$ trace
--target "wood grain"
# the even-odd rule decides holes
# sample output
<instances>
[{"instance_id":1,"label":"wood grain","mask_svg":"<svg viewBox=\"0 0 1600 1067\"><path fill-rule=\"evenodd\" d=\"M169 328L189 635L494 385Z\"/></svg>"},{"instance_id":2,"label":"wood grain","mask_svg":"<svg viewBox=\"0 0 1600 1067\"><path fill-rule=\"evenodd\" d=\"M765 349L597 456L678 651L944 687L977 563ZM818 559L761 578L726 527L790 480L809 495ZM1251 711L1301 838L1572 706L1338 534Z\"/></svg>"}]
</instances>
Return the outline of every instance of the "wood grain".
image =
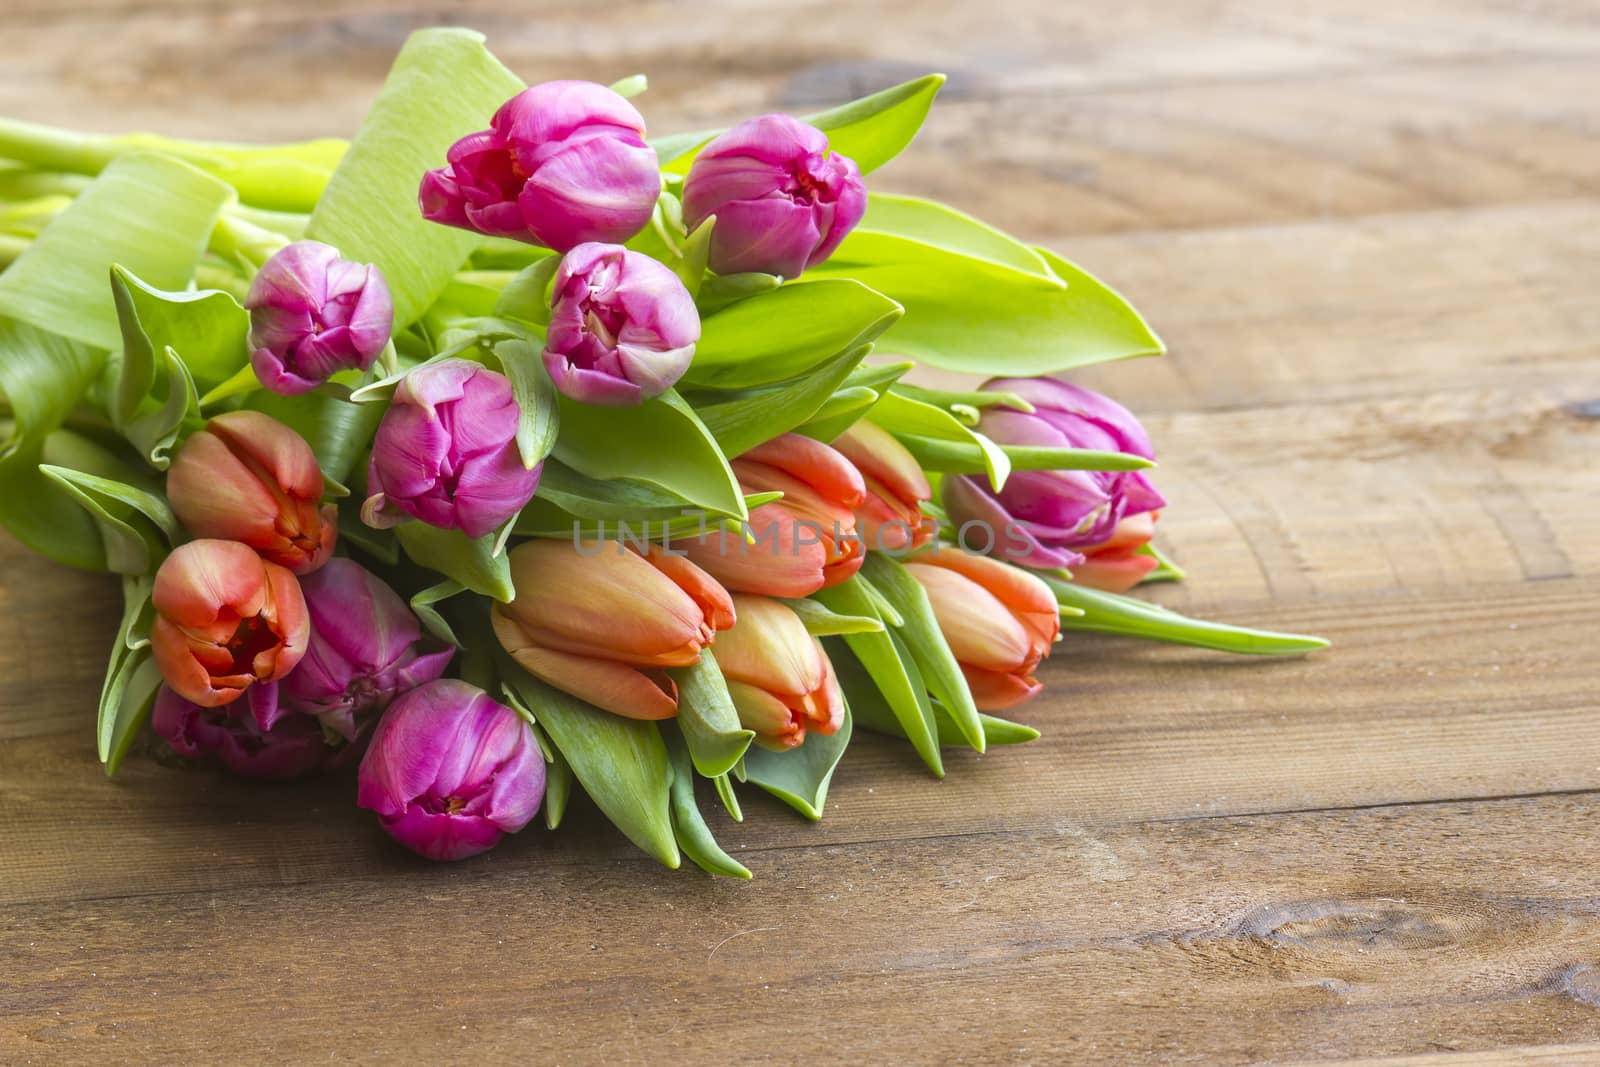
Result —
<instances>
[{"instance_id":1,"label":"wood grain","mask_svg":"<svg viewBox=\"0 0 1600 1067\"><path fill-rule=\"evenodd\" d=\"M936 68L952 77L924 137L883 175L888 188L942 197L1082 262L1135 299L1173 352L1080 375L1143 412L1161 454L1162 544L1193 576L1149 595L1182 611L1330 635L1334 649L1298 662L1262 663L1095 638L1071 638L1048 664L1049 694L1026 710L1045 738L1021 749L950 755L947 780L929 779L902 744L867 736L850 749L819 825L752 795L742 826L715 812L713 829L758 877L738 885L654 867L581 802L560 835L531 830L477 861L428 867L381 838L341 777L291 789L247 785L141 753L109 784L96 766L89 726L117 601L111 582L37 563L0 535L0 1062L556 1061L1319 1062L1468 1065L1600 1062L1600 933L1593 820L1600 814L1600 450L1600 83L1600 16L1580 0L1511 6L1492 0L1070 4L894 0L572 5L471 2L7 0L0 112L41 121L259 139L349 132L406 32L437 21L473 23L524 77L651 75L644 106L655 130L695 128L769 108L811 109Z\"/></svg>"}]
</instances>

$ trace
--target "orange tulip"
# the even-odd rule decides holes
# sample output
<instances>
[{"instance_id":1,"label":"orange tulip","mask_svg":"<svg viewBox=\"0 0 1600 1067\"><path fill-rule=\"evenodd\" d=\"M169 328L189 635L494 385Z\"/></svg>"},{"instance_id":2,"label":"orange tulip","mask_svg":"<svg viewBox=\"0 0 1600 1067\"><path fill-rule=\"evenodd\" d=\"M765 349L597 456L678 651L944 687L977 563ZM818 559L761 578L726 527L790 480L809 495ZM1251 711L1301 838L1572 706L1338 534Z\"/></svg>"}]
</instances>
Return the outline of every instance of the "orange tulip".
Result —
<instances>
[{"instance_id":1,"label":"orange tulip","mask_svg":"<svg viewBox=\"0 0 1600 1067\"><path fill-rule=\"evenodd\" d=\"M858 571L864 558L853 511L865 497L861 476L845 458L826 444L791 432L742 453L730 463L745 493L783 492L783 499L752 510L745 534L719 529L674 544L729 590L797 599L846 580Z\"/></svg>"},{"instance_id":2,"label":"orange tulip","mask_svg":"<svg viewBox=\"0 0 1600 1067\"><path fill-rule=\"evenodd\" d=\"M893 435L875 424L862 420L833 441L833 447L850 461L861 473L865 489L864 501L856 507L856 525L866 548L894 552L910 551L923 547L932 540L936 526L921 512L921 505L932 497L931 486L916 459Z\"/></svg>"},{"instance_id":3,"label":"orange tulip","mask_svg":"<svg viewBox=\"0 0 1600 1067\"><path fill-rule=\"evenodd\" d=\"M157 572L152 599L156 614L151 636L153 658L167 684L184 699L203 707L221 707L237 699L256 682L276 682L297 666L306 650L310 632L309 615L297 579L285 568L262 559L249 547L236 542L204 539L181 545L170 554Z\"/></svg>"},{"instance_id":4,"label":"orange tulip","mask_svg":"<svg viewBox=\"0 0 1600 1067\"><path fill-rule=\"evenodd\" d=\"M243 542L266 559L302 575L317 569L331 556L336 536L337 514L333 504L323 505L324 479L310 446L293 430L267 415L246 409L219 415L187 440L167 471L167 493L176 516L195 536Z\"/></svg>"},{"instance_id":5,"label":"orange tulip","mask_svg":"<svg viewBox=\"0 0 1600 1067\"><path fill-rule=\"evenodd\" d=\"M1150 511L1124 518L1114 529L1111 538L1101 544L1079 549L1085 560L1071 567L1073 581L1077 584L1109 592L1123 593L1137 585L1160 564L1156 557L1139 551L1151 540L1159 511Z\"/></svg>"},{"instance_id":6,"label":"orange tulip","mask_svg":"<svg viewBox=\"0 0 1600 1067\"><path fill-rule=\"evenodd\" d=\"M1050 650L1060 631L1059 607L1049 588L1036 576L997 560L945 546L913 556L905 565L927 593L942 632L965 675L978 709L995 712L1026 702L1042 688L1031 673Z\"/></svg>"},{"instance_id":7,"label":"orange tulip","mask_svg":"<svg viewBox=\"0 0 1600 1067\"><path fill-rule=\"evenodd\" d=\"M778 601L759 596L735 595L733 599L739 622L718 640L715 654L744 727L756 731L758 741L768 748L785 749L801 745L808 730L833 735L843 723L844 701L835 673L819 641L808 633L796 612Z\"/></svg>"},{"instance_id":8,"label":"orange tulip","mask_svg":"<svg viewBox=\"0 0 1600 1067\"><path fill-rule=\"evenodd\" d=\"M516 595L510 604L495 604L491 621L502 647L526 670L550 684L609 712L636 719L664 719L677 715L677 688L665 668L697 664L701 650L734 623L734 606L727 592L698 566L653 546L644 554L615 542L587 541L580 547L566 540L531 540L512 550L509 559Z\"/></svg>"}]
</instances>

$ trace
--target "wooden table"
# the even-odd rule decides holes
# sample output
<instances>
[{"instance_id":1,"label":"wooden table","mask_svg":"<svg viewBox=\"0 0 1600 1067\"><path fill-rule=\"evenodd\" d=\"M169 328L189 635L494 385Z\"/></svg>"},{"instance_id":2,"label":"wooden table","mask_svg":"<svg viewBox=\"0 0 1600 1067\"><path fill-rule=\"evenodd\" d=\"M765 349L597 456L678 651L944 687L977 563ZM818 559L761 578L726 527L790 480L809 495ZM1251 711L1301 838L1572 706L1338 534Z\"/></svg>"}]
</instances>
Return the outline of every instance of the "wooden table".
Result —
<instances>
[{"instance_id":1,"label":"wooden table","mask_svg":"<svg viewBox=\"0 0 1600 1067\"><path fill-rule=\"evenodd\" d=\"M109 784L93 758L92 711L116 604L111 582L38 563L0 540L0 1061L531 1062L1320 1060L1410 1053L1429 1063L1569 1062L1600 1037L1600 507L1600 201L1600 10L1575 0L1516 6L1489 0L1062 4L1051 0L563 5L235 0L225 12L204 1L6 0L0 113L99 128L270 138L351 131L408 30L444 19L475 25L525 78L651 76L645 107L658 131L689 128L768 108L807 109L937 68L952 79L921 141L883 176L888 188L942 197L1081 261L1130 294L1171 344L1172 356L1083 375L1142 411L1162 453L1163 545L1194 577L1150 595L1184 611L1331 636L1333 650L1298 662L1257 662L1109 640L1070 639L1049 664L1050 693L1027 712L1046 738L1024 749L950 755L947 781L929 779L906 747L868 736L850 749L818 826L751 795L745 823L715 829L757 876L750 885L661 869L585 812L558 836L530 831L479 861L430 867L386 842L343 779L307 788L259 788L137 757Z\"/></svg>"}]
</instances>

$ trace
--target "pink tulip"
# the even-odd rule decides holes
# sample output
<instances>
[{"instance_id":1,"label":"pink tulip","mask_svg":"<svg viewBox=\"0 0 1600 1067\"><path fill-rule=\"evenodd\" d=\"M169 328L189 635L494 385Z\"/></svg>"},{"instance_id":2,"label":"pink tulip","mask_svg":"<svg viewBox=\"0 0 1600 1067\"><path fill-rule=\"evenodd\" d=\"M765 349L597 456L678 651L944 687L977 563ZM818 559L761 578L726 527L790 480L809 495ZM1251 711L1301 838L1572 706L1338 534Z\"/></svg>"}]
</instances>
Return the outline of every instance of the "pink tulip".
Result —
<instances>
[{"instance_id":1,"label":"pink tulip","mask_svg":"<svg viewBox=\"0 0 1600 1067\"><path fill-rule=\"evenodd\" d=\"M543 799L546 777L543 757L530 726L511 710L472 685L452 678L427 683L397 698L380 720L359 770L357 804L378 813L384 830L395 840L430 860L457 860L492 849L503 834L519 832L536 814Z\"/></svg>"},{"instance_id":2,"label":"pink tulip","mask_svg":"<svg viewBox=\"0 0 1600 1067\"><path fill-rule=\"evenodd\" d=\"M517 513L534 496L541 467L524 468L515 440L520 413L509 382L503 375L466 360L449 359L416 368L401 381L377 431L369 466L368 497L361 515L370 526L392 526L410 517L440 528L456 528L475 538L488 534Z\"/></svg>"},{"instance_id":3,"label":"pink tulip","mask_svg":"<svg viewBox=\"0 0 1600 1067\"><path fill-rule=\"evenodd\" d=\"M738 622L719 638L714 653L744 727L756 732L759 743L778 750L800 746L808 731L832 735L843 725L844 699L831 664L817 639L808 633L798 615L779 601L760 596L734 595L734 604Z\"/></svg>"},{"instance_id":4,"label":"pink tulip","mask_svg":"<svg viewBox=\"0 0 1600 1067\"><path fill-rule=\"evenodd\" d=\"M334 559L301 583L312 626L307 651L299 666L281 682L282 699L299 712L316 716L324 726L350 740L356 740L363 720L386 707L396 696L441 676L456 651L423 643L420 625L404 601L386 583L351 559Z\"/></svg>"},{"instance_id":5,"label":"pink tulip","mask_svg":"<svg viewBox=\"0 0 1600 1067\"><path fill-rule=\"evenodd\" d=\"M336 249L316 241L301 240L280 249L263 266L251 283L243 306L250 312L251 363L264 387L281 395L298 395L314 388L340 370L369 368L387 344L393 329L393 302L382 272L374 265L343 260Z\"/></svg>"},{"instance_id":6,"label":"pink tulip","mask_svg":"<svg viewBox=\"0 0 1600 1067\"><path fill-rule=\"evenodd\" d=\"M928 480L915 458L892 434L873 423L862 420L832 442L834 448L856 466L863 478L865 493L862 503L856 507L857 527L866 549L897 553L913 551L927 545L935 536L936 526L920 509L932 496Z\"/></svg>"},{"instance_id":7,"label":"pink tulip","mask_svg":"<svg viewBox=\"0 0 1600 1067\"><path fill-rule=\"evenodd\" d=\"M262 727L247 697L224 707L206 708L184 699L169 687L161 688L150 719L154 732L165 740L173 752L188 759L215 758L236 775L267 779L293 779L333 766L346 756L347 747L329 747L317 721L309 716L294 714L273 717L270 726Z\"/></svg>"},{"instance_id":8,"label":"pink tulip","mask_svg":"<svg viewBox=\"0 0 1600 1067\"><path fill-rule=\"evenodd\" d=\"M269 416L247 409L219 415L186 441L174 459L167 474L167 496L177 517L190 532L200 537L240 541L256 550L262 557L302 575L317 569L330 558L336 538L337 512L333 504L323 505L324 479L310 446L293 430Z\"/></svg>"},{"instance_id":9,"label":"pink tulip","mask_svg":"<svg viewBox=\"0 0 1600 1067\"><path fill-rule=\"evenodd\" d=\"M969 522L985 523L1012 562L1039 568L1075 568L1084 561L1086 552L1109 541L1124 519L1156 511L1166 503L1142 472L1067 471L1015 471L998 495L976 475L947 476L943 481L943 500L951 521L959 526ZM1036 407L1032 414L1001 407L987 408L977 428L1000 444L1080 448L1124 452L1153 460L1154 453L1146 432L1129 411L1103 395L1053 379L993 379L983 389L1017 393Z\"/></svg>"},{"instance_id":10,"label":"pink tulip","mask_svg":"<svg viewBox=\"0 0 1600 1067\"><path fill-rule=\"evenodd\" d=\"M418 195L423 216L432 221L489 235L515 239L564 252L586 241L624 242L649 223L661 189L656 152L644 141L644 119L626 99L604 86L584 81L551 81L530 88L509 99L492 117L490 129L462 137L447 153L448 166L426 173Z\"/></svg>"},{"instance_id":11,"label":"pink tulip","mask_svg":"<svg viewBox=\"0 0 1600 1067\"><path fill-rule=\"evenodd\" d=\"M692 230L712 215L717 219L711 238L709 265L716 273L761 272L792 278L827 259L861 219L867 207L867 193L855 161L830 150L825 133L787 115L772 114L745 121L712 140L696 157L684 182L683 199L685 222Z\"/></svg>"},{"instance_id":12,"label":"pink tulip","mask_svg":"<svg viewBox=\"0 0 1600 1067\"><path fill-rule=\"evenodd\" d=\"M587 541L580 548L567 540L529 540L511 551L510 564L516 595L512 603L493 606L493 628L503 648L526 670L550 684L613 714L640 719L664 719L677 715L677 687L665 668L697 664L701 650L735 622L730 595L701 569L685 559L654 547L644 554L615 542Z\"/></svg>"},{"instance_id":13,"label":"pink tulip","mask_svg":"<svg viewBox=\"0 0 1600 1067\"><path fill-rule=\"evenodd\" d=\"M1050 651L1060 631L1059 607L1054 596L1041 580L1021 568L990 558L944 546L914 555L904 566L925 589L941 630L965 676L977 707L986 711L1001 711L1031 699L1042 689L1032 672Z\"/></svg>"},{"instance_id":14,"label":"pink tulip","mask_svg":"<svg viewBox=\"0 0 1600 1067\"><path fill-rule=\"evenodd\" d=\"M554 278L551 319L542 361L560 393L582 403L621 406L638 404L669 389L688 370L702 326L693 299L675 273L656 260L618 245L587 243L573 248L564 258Z\"/></svg>"}]
</instances>

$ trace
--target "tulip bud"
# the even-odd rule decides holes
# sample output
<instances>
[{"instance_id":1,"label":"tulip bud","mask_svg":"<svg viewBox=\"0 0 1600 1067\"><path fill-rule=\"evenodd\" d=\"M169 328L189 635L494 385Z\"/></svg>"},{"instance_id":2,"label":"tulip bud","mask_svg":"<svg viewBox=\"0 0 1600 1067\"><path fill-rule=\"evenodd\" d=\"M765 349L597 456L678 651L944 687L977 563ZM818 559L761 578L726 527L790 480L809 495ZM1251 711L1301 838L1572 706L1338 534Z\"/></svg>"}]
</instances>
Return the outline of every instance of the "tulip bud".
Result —
<instances>
[{"instance_id":1,"label":"tulip bud","mask_svg":"<svg viewBox=\"0 0 1600 1067\"><path fill-rule=\"evenodd\" d=\"M494 701L480 689L457 679L431 681L402 695L385 711L359 768L357 804L378 813L384 830L394 839L422 856L436 860L459 860L491 849L504 833L519 832L537 813L543 798L546 777L543 757L530 726L509 708Z\"/></svg>"},{"instance_id":2,"label":"tulip bud","mask_svg":"<svg viewBox=\"0 0 1600 1067\"><path fill-rule=\"evenodd\" d=\"M336 249L316 241L303 240L288 244L267 260L252 282L243 305L250 313L250 340L254 373L268 390L285 396L305 393L340 370L369 368L387 344L393 329L393 302L382 272L374 265L343 260Z\"/></svg>"},{"instance_id":3,"label":"tulip bud","mask_svg":"<svg viewBox=\"0 0 1600 1067\"><path fill-rule=\"evenodd\" d=\"M738 622L716 642L716 658L744 727L756 732L759 743L776 750L796 747L804 741L808 729L824 735L836 733L843 723L844 701L835 673L819 641L808 633L798 614L781 602L761 596L735 595L733 599Z\"/></svg>"},{"instance_id":4,"label":"tulip bud","mask_svg":"<svg viewBox=\"0 0 1600 1067\"><path fill-rule=\"evenodd\" d=\"M1009 561L1038 568L1076 567L1084 561L1086 552L1109 541L1123 519L1156 511L1166 503L1142 472L1069 471L1015 471L998 494L974 476L947 476L943 481L943 502L953 524L986 523L997 542L1004 532ZM1120 451L1153 460L1154 452L1142 426L1124 407L1098 393L1051 379L994 379L982 388L1017 393L1036 407L1032 414L999 407L986 409L977 429L1002 444Z\"/></svg>"},{"instance_id":5,"label":"tulip bud","mask_svg":"<svg viewBox=\"0 0 1600 1067\"><path fill-rule=\"evenodd\" d=\"M588 241L624 242L650 221L661 187L656 151L644 141L644 119L624 97L601 85L580 81L551 81L530 88L509 99L493 116L490 129L463 137L447 151L448 166L425 174L419 193L422 216L434 222L565 251Z\"/></svg>"},{"instance_id":6,"label":"tulip bud","mask_svg":"<svg viewBox=\"0 0 1600 1067\"><path fill-rule=\"evenodd\" d=\"M350 559L334 559L301 583L311 622L311 634L304 659L281 683L283 699L297 710L317 717L326 727L352 741L359 733L358 718L383 709L399 694L440 677L454 655L454 648L423 648L420 625L403 600L382 580Z\"/></svg>"},{"instance_id":7,"label":"tulip bud","mask_svg":"<svg viewBox=\"0 0 1600 1067\"><path fill-rule=\"evenodd\" d=\"M1059 606L1049 588L1033 574L995 559L944 546L915 556L904 565L928 594L937 622L968 683L978 709L995 712L1023 703L1043 688L1031 674L1051 648L1060 631Z\"/></svg>"},{"instance_id":8,"label":"tulip bud","mask_svg":"<svg viewBox=\"0 0 1600 1067\"><path fill-rule=\"evenodd\" d=\"M466 360L449 359L418 367L402 379L376 433L367 477L370 494L361 512L364 521L373 526L393 526L411 516L436 527L460 529L470 537L482 537L519 512L536 491L541 467L524 468L515 440L520 413L509 382L503 375Z\"/></svg>"},{"instance_id":9,"label":"tulip bud","mask_svg":"<svg viewBox=\"0 0 1600 1067\"><path fill-rule=\"evenodd\" d=\"M856 531L855 509L865 497L861 474L837 451L823 443L796 433L785 433L737 456L730 464L745 493L782 492L782 500L754 508L743 531L711 530L673 545L730 590L797 599L851 578L862 566L863 548Z\"/></svg>"},{"instance_id":10,"label":"tulip bud","mask_svg":"<svg viewBox=\"0 0 1600 1067\"><path fill-rule=\"evenodd\" d=\"M931 499L931 487L917 460L892 434L873 423L861 420L832 442L833 447L848 459L861 473L865 489L864 502L856 508L857 527L866 548L894 553L909 552L923 547L933 539L937 526L921 511L921 505Z\"/></svg>"},{"instance_id":11,"label":"tulip bud","mask_svg":"<svg viewBox=\"0 0 1600 1067\"><path fill-rule=\"evenodd\" d=\"M830 150L826 133L787 115L772 114L745 121L712 140L694 159L684 183L683 198L685 221L691 231L713 214L717 220L711 239L708 264L715 273L761 272L792 278L827 259L866 212L867 196L859 168L851 158Z\"/></svg>"},{"instance_id":12,"label":"tulip bud","mask_svg":"<svg viewBox=\"0 0 1600 1067\"><path fill-rule=\"evenodd\" d=\"M692 298L676 274L655 259L616 245L585 243L567 252L554 278L551 317L542 359L559 392L582 403L618 406L636 405L669 389L689 367L701 331L700 318Z\"/></svg>"},{"instance_id":13,"label":"tulip bud","mask_svg":"<svg viewBox=\"0 0 1600 1067\"><path fill-rule=\"evenodd\" d=\"M239 541L256 550L264 558L302 575L321 567L333 552L338 517L334 504L321 505L325 481L310 446L292 429L264 414L244 409L220 415L189 437L172 462L167 475L167 494L175 515L190 532L200 537Z\"/></svg>"},{"instance_id":14,"label":"tulip bud","mask_svg":"<svg viewBox=\"0 0 1600 1067\"><path fill-rule=\"evenodd\" d=\"M155 578L152 600L156 615L151 631L152 653L164 680L180 696L205 708L231 704L255 683L280 680L298 664L305 652L310 628L305 602L293 573L280 566L263 560L248 547L237 542L203 539L179 546L163 562Z\"/></svg>"},{"instance_id":15,"label":"tulip bud","mask_svg":"<svg viewBox=\"0 0 1600 1067\"><path fill-rule=\"evenodd\" d=\"M512 549L509 560L517 597L510 603L493 606L493 628L504 650L531 674L606 711L637 719L665 719L677 714L677 688L665 668L693 665L718 632L734 624L734 609L726 590L690 561L652 546L644 555L617 542L532 540Z\"/></svg>"},{"instance_id":16,"label":"tulip bud","mask_svg":"<svg viewBox=\"0 0 1600 1067\"><path fill-rule=\"evenodd\" d=\"M213 756L237 776L267 779L293 779L327 768L338 761L346 749L329 747L317 720L296 713L279 717L267 728L262 728L244 698L224 707L204 708L185 699L166 686L157 695L150 722L156 734L165 740L173 752L190 760Z\"/></svg>"}]
</instances>

